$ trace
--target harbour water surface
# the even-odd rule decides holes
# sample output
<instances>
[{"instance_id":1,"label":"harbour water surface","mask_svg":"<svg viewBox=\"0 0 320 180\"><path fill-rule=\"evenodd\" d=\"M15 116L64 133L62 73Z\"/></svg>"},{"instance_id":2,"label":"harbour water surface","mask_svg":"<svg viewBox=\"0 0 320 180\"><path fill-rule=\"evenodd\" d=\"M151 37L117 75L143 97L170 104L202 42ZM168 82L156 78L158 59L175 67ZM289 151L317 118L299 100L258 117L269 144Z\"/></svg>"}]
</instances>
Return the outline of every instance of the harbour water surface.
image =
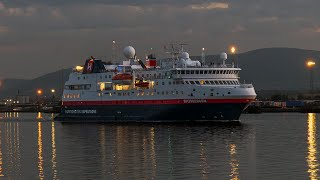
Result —
<instances>
[{"instance_id":1,"label":"harbour water surface","mask_svg":"<svg viewBox=\"0 0 320 180\"><path fill-rule=\"evenodd\" d=\"M64 124L52 121L53 114L15 113L1 113L0 118L0 178L11 179L319 179L320 174L319 169L319 136L320 114L281 113L273 114L241 115L241 124L224 123L222 124L198 125L193 124L185 125L134 124L128 125L102 124Z\"/></svg>"}]
</instances>

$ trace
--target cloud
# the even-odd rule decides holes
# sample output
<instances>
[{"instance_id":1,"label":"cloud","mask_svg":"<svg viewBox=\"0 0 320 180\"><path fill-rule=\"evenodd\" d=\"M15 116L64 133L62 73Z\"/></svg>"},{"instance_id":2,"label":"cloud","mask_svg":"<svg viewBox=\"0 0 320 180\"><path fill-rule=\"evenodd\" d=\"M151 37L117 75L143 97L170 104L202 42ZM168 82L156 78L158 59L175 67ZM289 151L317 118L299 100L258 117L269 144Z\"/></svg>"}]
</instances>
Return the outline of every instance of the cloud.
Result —
<instances>
[{"instance_id":1,"label":"cloud","mask_svg":"<svg viewBox=\"0 0 320 180\"><path fill-rule=\"evenodd\" d=\"M9 32L10 29L8 28L10 27L4 26L0 26L0 34Z\"/></svg>"},{"instance_id":2,"label":"cloud","mask_svg":"<svg viewBox=\"0 0 320 180\"><path fill-rule=\"evenodd\" d=\"M0 2L0 13L1 13L7 16L30 16L34 14L34 12L35 14L37 10L38 9L32 6L22 7L7 7L4 3Z\"/></svg>"},{"instance_id":3,"label":"cloud","mask_svg":"<svg viewBox=\"0 0 320 180\"><path fill-rule=\"evenodd\" d=\"M318 27L312 30L316 33L320 33L320 27Z\"/></svg>"},{"instance_id":4,"label":"cloud","mask_svg":"<svg viewBox=\"0 0 320 180\"><path fill-rule=\"evenodd\" d=\"M235 33L238 32L242 32L246 30L246 28L240 25L236 25L238 26L233 27L231 31L231 32Z\"/></svg>"},{"instance_id":5,"label":"cloud","mask_svg":"<svg viewBox=\"0 0 320 180\"><path fill-rule=\"evenodd\" d=\"M276 22L280 19L279 18L275 16L270 16L272 17L263 17L255 18L254 21L257 22L261 23L268 22Z\"/></svg>"},{"instance_id":6,"label":"cloud","mask_svg":"<svg viewBox=\"0 0 320 180\"><path fill-rule=\"evenodd\" d=\"M190 5L190 8L194 10L206 10L221 9L227 9L229 8L229 4L225 3L216 2L212 2L210 3L194 4Z\"/></svg>"}]
</instances>

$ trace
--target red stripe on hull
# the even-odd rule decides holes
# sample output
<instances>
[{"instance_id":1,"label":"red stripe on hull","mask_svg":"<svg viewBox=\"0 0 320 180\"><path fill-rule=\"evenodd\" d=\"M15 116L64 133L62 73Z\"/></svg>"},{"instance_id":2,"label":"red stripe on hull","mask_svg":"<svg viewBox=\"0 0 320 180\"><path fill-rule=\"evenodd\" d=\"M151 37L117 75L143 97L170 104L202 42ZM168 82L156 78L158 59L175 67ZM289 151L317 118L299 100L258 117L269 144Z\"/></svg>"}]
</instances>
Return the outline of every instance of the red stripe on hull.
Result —
<instances>
[{"instance_id":1,"label":"red stripe on hull","mask_svg":"<svg viewBox=\"0 0 320 180\"><path fill-rule=\"evenodd\" d=\"M254 100L252 99L175 99L171 100L124 100L104 101L63 101L62 104L64 106L87 106L106 105L134 105L163 104L201 104L222 103L249 103Z\"/></svg>"}]
</instances>

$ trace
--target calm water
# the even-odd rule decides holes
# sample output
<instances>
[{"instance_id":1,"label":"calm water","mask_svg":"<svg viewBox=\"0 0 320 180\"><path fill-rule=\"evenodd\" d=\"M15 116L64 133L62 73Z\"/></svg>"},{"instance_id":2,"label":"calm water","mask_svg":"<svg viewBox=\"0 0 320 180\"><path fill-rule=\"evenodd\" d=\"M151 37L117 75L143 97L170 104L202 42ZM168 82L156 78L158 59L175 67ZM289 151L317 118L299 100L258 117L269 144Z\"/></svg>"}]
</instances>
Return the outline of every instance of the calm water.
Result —
<instances>
[{"instance_id":1,"label":"calm water","mask_svg":"<svg viewBox=\"0 0 320 180\"><path fill-rule=\"evenodd\" d=\"M288 113L274 114L242 115L242 124L190 125L121 125L95 124L62 124L58 122L52 122L52 114L45 114L1 113L0 118L0 177L4 179L319 179L320 174L319 169L319 141L318 134L320 130L320 114L310 114Z\"/></svg>"}]
</instances>

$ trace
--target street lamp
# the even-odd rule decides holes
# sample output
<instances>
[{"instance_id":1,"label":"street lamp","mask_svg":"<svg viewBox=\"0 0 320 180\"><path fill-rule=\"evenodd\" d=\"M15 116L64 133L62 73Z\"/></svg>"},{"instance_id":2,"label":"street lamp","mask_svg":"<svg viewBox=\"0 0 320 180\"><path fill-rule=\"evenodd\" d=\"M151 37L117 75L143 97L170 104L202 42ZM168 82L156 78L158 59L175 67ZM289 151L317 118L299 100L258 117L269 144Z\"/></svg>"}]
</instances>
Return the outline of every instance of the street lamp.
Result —
<instances>
[{"instance_id":1,"label":"street lamp","mask_svg":"<svg viewBox=\"0 0 320 180\"><path fill-rule=\"evenodd\" d=\"M38 111L40 111L40 96L42 95L43 91L40 89L38 89L37 92L37 99L38 103L37 101L38 105Z\"/></svg>"},{"instance_id":2,"label":"street lamp","mask_svg":"<svg viewBox=\"0 0 320 180\"><path fill-rule=\"evenodd\" d=\"M313 69L316 64L315 61L312 60L312 59L308 59L310 60L307 60L306 64L308 69L310 70L310 86L311 94L313 97L313 91L314 87L313 82Z\"/></svg>"},{"instance_id":3,"label":"street lamp","mask_svg":"<svg viewBox=\"0 0 320 180\"><path fill-rule=\"evenodd\" d=\"M234 67L235 62L235 58L236 48L235 46L231 46L230 50L232 55L232 66Z\"/></svg>"},{"instance_id":4,"label":"street lamp","mask_svg":"<svg viewBox=\"0 0 320 180\"><path fill-rule=\"evenodd\" d=\"M202 66L205 66L205 48L202 48L202 54L201 52L202 62Z\"/></svg>"},{"instance_id":5,"label":"street lamp","mask_svg":"<svg viewBox=\"0 0 320 180\"><path fill-rule=\"evenodd\" d=\"M40 89L38 89L37 92L38 95L41 95L42 94L42 90Z\"/></svg>"},{"instance_id":6,"label":"street lamp","mask_svg":"<svg viewBox=\"0 0 320 180\"><path fill-rule=\"evenodd\" d=\"M53 106L55 103L55 89L51 89L52 97Z\"/></svg>"},{"instance_id":7,"label":"street lamp","mask_svg":"<svg viewBox=\"0 0 320 180\"><path fill-rule=\"evenodd\" d=\"M232 45L231 49L230 49L232 54L235 54L236 50L237 49L233 46Z\"/></svg>"}]
</instances>

